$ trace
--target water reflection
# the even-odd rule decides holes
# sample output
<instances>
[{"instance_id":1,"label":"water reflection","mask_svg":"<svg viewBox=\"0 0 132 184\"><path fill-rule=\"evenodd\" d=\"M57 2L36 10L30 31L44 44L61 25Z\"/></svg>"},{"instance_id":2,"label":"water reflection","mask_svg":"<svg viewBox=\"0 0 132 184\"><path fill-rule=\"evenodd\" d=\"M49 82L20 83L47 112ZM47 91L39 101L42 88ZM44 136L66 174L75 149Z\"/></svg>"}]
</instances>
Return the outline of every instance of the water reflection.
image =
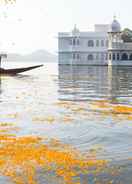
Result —
<instances>
[{"instance_id":1,"label":"water reflection","mask_svg":"<svg viewBox=\"0 0 132 184\"><path fill-rule=\"evenodd\" d=\"M108 82L108 87L111 97L131 97L132 95L132 77L131 73L132 71L132 67L112 67L114 68L109 67L108 70L108 75L107 75L109 83Z\"/></svg>"},{"instance_id":2,"label":"water reflection","mask_svg":"<svg viewBox=\"0 0 132 184\"><path fill-rule=\"evenodd\" d=\"M2 93L1 98L2 100L0 114L0 139L1 143L0 158L0 174L10 179L9 182L18 184L33 183L62 184L107 183L124 183L131 184L131 170L132 172L131 162L132 158L131 153L132 145L131 136L132 128L131 124L132 116L132 107L130 106L131 94L132 91L131 86L132 85L131 68L119 68L83 66L59 66L59 80L56 80L57 72L57 67L48 64L42 73L32 71L29 76L24 75L20 75L13 77L2 77ZM122 97L127 104L121 104ZM112 102L118 99L117 104ZM59 82L59 94L57 92ZM5 180L0 183L6 183ZM55 68L55 72L51 69Z\"/></svg>"},{"instance_id":3,"label":"water reflection","mask_svg":"<svg viewBox=\"0 0 132 184\"><path fill-rule=\"evenodd\" d=\"M94 98L98 99L102 98L113 99L120 97L131 97L132 91L132 74L131 76L132 68L130 67L112 67L114 68L108 67L88 66L74 66L63 65L59 66L59 89L60 97L61 99L77 101L88 100Z\"/></svg>"}]
</instances>

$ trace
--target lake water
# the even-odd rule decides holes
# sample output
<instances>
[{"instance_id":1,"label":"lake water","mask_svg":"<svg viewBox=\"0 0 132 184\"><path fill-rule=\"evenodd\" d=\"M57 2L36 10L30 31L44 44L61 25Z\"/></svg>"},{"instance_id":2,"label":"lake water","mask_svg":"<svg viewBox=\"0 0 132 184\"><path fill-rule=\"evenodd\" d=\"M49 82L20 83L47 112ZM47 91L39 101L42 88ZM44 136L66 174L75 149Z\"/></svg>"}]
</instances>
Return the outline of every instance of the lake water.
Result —
<instances>
[{"instance_id":1,"label":"lake water","mask_svg":"<svg viewBox=\"0 0 132 184\"><path fill-rule=\"evenodd\" d=\"M1 76L0 95L0 139L1 143L0 154L0 183L5 184L95 184L132 184L132 91L132 67L118 67L114 68L108 67L84 66L59 66L55 63L45 63L44 67L37 69L15 76ZM35 63L3 63L7 67L16 67L35 65Z\"/></svg>"}]
</instances>

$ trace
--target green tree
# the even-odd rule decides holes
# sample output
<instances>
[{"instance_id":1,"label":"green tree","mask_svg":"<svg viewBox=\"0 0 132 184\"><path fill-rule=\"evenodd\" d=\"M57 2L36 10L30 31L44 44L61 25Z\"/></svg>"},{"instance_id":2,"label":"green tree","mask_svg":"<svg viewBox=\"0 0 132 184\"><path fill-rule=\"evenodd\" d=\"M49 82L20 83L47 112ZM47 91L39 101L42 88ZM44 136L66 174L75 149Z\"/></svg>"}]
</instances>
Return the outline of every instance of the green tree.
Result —
<instances>
[{"instance_id":1,"label":"green tree","mask_svg":"<svg viewBox=\"0 0 132 184\"><path fill-rule=\"evenodd\" d=\"M122 38L124 42L132 42L132 30L131 30L127 28L125 28L122 33Z\"/></svg>"}]
</instances>

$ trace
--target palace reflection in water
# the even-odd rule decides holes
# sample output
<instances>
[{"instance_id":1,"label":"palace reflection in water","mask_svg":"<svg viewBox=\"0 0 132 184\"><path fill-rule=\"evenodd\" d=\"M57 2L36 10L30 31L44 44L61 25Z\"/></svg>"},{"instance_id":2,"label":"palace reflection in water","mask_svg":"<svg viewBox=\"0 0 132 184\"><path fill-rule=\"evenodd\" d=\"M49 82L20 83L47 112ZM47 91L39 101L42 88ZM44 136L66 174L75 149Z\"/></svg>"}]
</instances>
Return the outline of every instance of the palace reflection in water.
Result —
<instances>
[{"instance_id":1,"label":"palace reflection in water","mask_svg":"<svg viewBox=\"0 0 132 184\"><path fill-rule=\"evenodd\" d=\"M120 97L130 97L132 93L132 74L131 76L132 71L132 67L112 67L114 68L109 67L89 66L80 66L60 65L59 68L59 90L61 97L61 99L77 101L81 100L87 100L93 98L98 98L112 99Z\"/></svg>"}]
</instances>

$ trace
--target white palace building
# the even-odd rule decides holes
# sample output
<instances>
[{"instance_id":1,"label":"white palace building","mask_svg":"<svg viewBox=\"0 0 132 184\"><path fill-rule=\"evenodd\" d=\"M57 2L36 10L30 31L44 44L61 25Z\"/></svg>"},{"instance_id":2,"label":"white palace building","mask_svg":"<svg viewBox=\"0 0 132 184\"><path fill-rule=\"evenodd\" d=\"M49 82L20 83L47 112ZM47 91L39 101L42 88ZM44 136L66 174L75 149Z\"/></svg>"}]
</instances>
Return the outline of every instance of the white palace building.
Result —
<instances>
[{"instance_id":1,"label":"white palace building","mask_svg":"<svg viewBox=\"0 0 132 184\"><path fill-rule=\"evenodd\" d=\"M63 32L59 33L58 38L59 60L59 64L62 65L115 65L132 65L132 43L123 42L122 38L121 37L121 27L119 22L118 22L115 17L112 23L107 25L103 24L101 24L95 25L95 30L92 32L81 32L75 26L72 32Z\"/></svg>"}]
</instances>

